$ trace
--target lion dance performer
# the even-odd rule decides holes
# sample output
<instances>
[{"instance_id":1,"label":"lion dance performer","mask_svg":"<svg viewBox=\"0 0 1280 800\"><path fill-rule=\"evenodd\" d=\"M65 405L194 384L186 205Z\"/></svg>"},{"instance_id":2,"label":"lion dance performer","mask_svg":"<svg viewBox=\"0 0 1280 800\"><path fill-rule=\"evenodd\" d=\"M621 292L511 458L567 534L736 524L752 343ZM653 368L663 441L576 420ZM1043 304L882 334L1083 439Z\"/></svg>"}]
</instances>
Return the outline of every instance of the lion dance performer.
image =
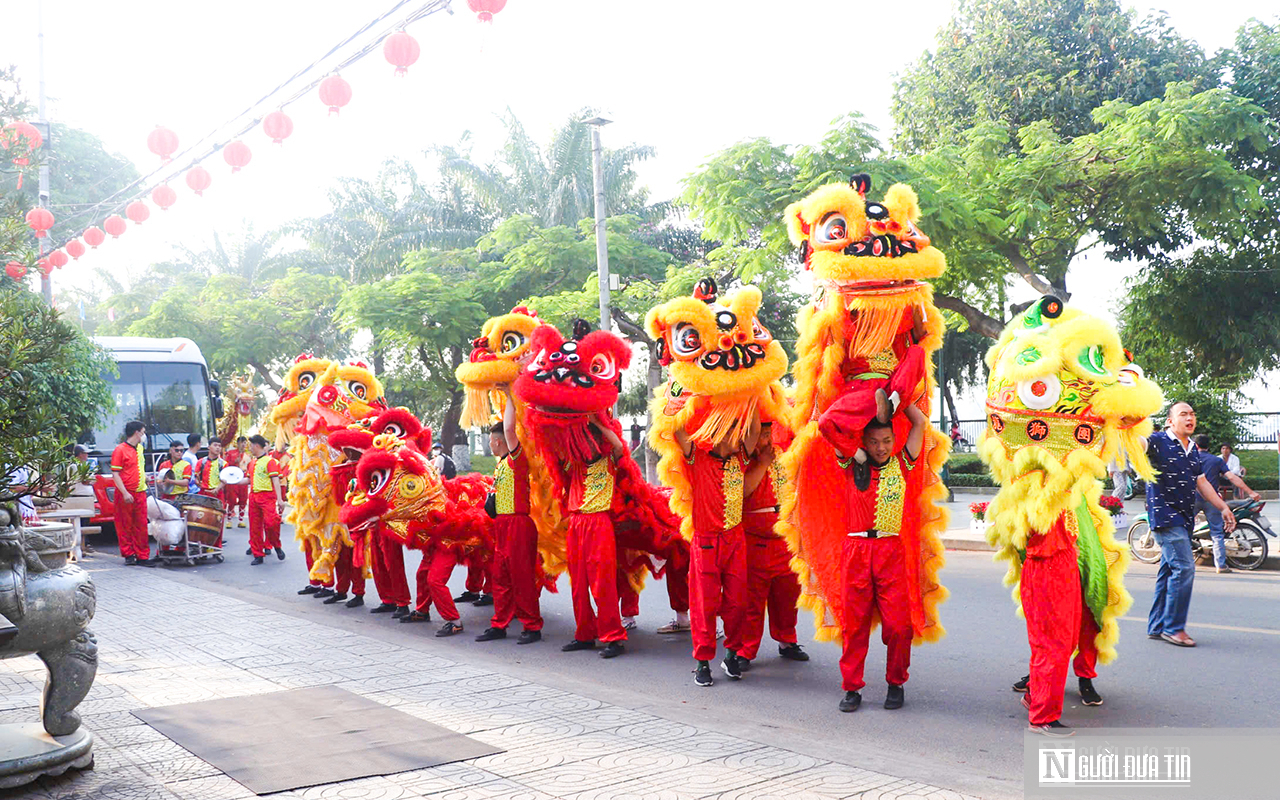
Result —
<instances>
[{"instance_id":1,"label":"lion dance performer","mask_svg":"<svg viewBox=\"0 0 1280 800\"><path fill-rule=\"evenodd\" d=\"M787 360L782 347L758 321L761 292L754 286L745 286L721 303L714 280L701 279L690 297L676 298L648 312L645 325L658 344L659 360L670 369L670 380L654 394L650 442L660 457L658 469L662 482L671 488L670 507L681 519L681 535L691 543L690 590L695 683L705 687L713 684L709 662L715 658L717 615L724 619L726 655L720 666L731 679L741 679L748 596L748 560L744 513L745 497L753 497L772 463L773 449L755 458L761 425L785 421L786 401L779 380L786 372ZM766 536L774 538L771 524Z\"/></svg>"},{"instance_id":2,"label":"lion dance performer","mask_svg":"<svg viewBox=\"0 0 1280 800\"><path fill-rule=\"evenodd\" d=\"M687 562L687 549L679 534L679 521L669 512L665 498L646 482L622 440L621 424L609 414L620 392L621 376L631 361L631 346L625 339L606 331L593 331L585 320L576 320L572 338L566 341L552 325L539 326L532 334L533 360L513 385L515 398L528 406L528 427L534 444L548 468L559 499L568 515L567 554L576 624L575 639L561 648L565 651L594 649L597 638L605 643L600 657L613 658L624 653L627 634L621 620L617 570L621 568L637 591L646 569L658 577L674 561ZM652 556L666 561L662 568L654 568Z\"/></svg>"},{"instance_id":3,"label":"lion dance performer","mask_svg":"<svg viewBox=\"0 0 1280 800\"><path fill-rule=\"evenodd\" d=\"M1010 562L1006 578L1026 620L1031 656L1028 692L1023 701L1029 710L1030 730L1050 736L1070 735L1072 730L1060 722L1067 669L1073 654L1082 700L1091 706L1102 702L1092 683L1096 661L1111 662L1120 631L1116 621L1133 602L1122 581L1130 558L1126 547L1116 541L1110 516L1098 503L1108 462L1125 455L1146 481L1155 478L1141 441L1153 430L1148 418L1163 405L1162 391L1131 362L1113 327L1046 295L1009 324L988 354L987 427L979 441L979 452L1002 487L988 509L988 540L999 549L996 558Z\"/></svg>"},{"instance_id":4,"label":"lion dance performer","mask_svg":"<svg viewBox=\"0 0 1280 800\"><path fill-rule=\"evenodd\" d=\"M781 460L786 477L778 529L787 539L802 591L799 603L815 614L816 639L847 638L862 622L854 617L862 611L845 607L846 585L864 579L868 564L858 559L849 533L874 534L849 529L852 493L833 494L832 488L846 486L846 477L832 444L819 432L820 422L839 436L854 464L866 464L867 454L861 443L863 428L875 418L891 418L898 450L905 444L910 425L899 405L913 401L927 420L934 383L929 355L941 345L944 325L926 280L943 274L946 260L917 227L920 211L916 194L904 184L891 185L880 202L868 198L872 179L859 173L848 183L823 186L785 210L789 233L814 281L814 299L798 316L799 337L791 420L795 438ZM914 471L919 474L912 494L906 499L898 535L913 644L937 640L944 634L936 608L948 595L937 575L943 564L942 536L948 515L938 504L947 492L938 475L950 449L946 435L927 427ZM845 674L843 682L846 693L863 688Z\"/></svg>"}]
</instances>

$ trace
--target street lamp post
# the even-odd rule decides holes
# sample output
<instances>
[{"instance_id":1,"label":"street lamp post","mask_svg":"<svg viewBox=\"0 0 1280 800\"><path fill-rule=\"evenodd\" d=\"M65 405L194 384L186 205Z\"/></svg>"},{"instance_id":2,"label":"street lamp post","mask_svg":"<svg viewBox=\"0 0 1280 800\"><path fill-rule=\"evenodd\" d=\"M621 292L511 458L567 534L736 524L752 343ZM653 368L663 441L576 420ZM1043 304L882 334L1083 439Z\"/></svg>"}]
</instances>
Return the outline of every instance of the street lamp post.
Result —
<instances>
[{"instance_id":1,"label":"street lamp post","mask_svg":"<svg viewBox=\"0 0 1280 800\"><path fill-rule=\"evenodd\" d=\"M602 117L595 117L584 122L592 128L592 158L594 185L594 206L599 300L600 328L607 331L611 329L610 301L610 281L606 227L605 184L602 163L602 149L600 128L612 122Z\"/></svg>"}]
</instances>

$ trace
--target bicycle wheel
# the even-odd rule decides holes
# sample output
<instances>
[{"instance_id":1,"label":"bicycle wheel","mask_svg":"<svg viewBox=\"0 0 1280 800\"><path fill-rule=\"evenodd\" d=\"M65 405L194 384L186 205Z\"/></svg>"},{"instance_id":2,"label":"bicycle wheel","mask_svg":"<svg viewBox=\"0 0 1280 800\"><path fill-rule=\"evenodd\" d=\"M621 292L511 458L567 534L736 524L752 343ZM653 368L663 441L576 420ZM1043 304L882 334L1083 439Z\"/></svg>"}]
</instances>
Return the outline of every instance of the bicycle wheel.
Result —
<instances>
[{"instance_id":1,"label":"bicycle wheel","mask_svg":"<svg viewBox=\"0 0 1280 800\"><path fill-rule=\"evenodd\" d=\"M1136 520L1129 528L1127 537L1132 556L1138 561L1149 564L1158 562L1161 556L1161 550L1146 520Z\"/></svg>"},{"instance_id":2,"label":"bicycle wheel","mask_svg":"<svg viewBox=\"0 0 1280 800\"><path fill-rule=\"evenodd\" d=\"M1250 519L1238 523L1236 531L1225 536L1225 559L1231 567L1243 570L1256 570L1265 562L1268 552L1268 544L1261 530Z\"/></svg>"}]
</instances>

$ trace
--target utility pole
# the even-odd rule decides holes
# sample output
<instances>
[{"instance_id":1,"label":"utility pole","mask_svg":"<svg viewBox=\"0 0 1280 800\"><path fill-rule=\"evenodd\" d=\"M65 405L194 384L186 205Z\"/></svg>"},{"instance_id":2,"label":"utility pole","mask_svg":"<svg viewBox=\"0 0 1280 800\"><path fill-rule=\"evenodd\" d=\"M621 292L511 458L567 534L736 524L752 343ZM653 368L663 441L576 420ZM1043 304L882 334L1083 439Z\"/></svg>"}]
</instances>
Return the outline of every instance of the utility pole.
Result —
<instances>
[{"instance_id":1,"label":"utility pole","mask_svg":"<svg viewBox=\"0 0 1280 800\"><path fill-rule=\"evenodd\" d=\"M584 122L592 128L592 156L594 187L594 203L597 267L599 290L600 329L606 331L611 330L610 297L610 280L606 226L605 185L602 164L602 149L600 128L612 122L602 117L595 117Z\"/></svg>"},{"instance_id":2,"label":"utility pole","mask_svg":"<svg viewBox=\"0 0 1280 800\"><path fill-rule=\"evenodd\" d=\"M46 103L43 19L43 1L38 3L38 41L39 75L38 110L45 150L50 148L51 130L47 115ZM47 209L50 203L49 167L46 158L42 158L39 170L38 205ZM52 290L50 274L41 274L42 293L46 303L52 307ZM44 256L44 239L39 239L40 256Z\"/></svg>"}]
</instances>

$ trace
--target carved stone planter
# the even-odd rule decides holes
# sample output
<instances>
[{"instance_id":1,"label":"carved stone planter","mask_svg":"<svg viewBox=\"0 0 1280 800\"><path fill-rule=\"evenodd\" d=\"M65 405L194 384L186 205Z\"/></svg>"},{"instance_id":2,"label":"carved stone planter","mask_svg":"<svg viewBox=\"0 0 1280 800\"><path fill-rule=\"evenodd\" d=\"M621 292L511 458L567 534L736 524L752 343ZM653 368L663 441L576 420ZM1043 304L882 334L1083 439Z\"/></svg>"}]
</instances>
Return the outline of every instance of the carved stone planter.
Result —
<instances>
[{"instance_id":1,"label":"carved stone planter","mask_svg":"<svg viewBox=\"0 0 1280 800\"><path fill-rule=\"evenodd\" d=\"M47 674L41 705L42 730L33 724L0 725L0 787L20 786L45 774L59 774L70 768L92 767L92 734L80 729L80 716L75 710L91 688L98 665L96 641L88 628L96 607L95 590L87 572L67 560L74 542L74 530L69 524L48 524L27 528L10 525L18 517L9 509L0 507L0 659L36 655L45 663Z\"/></svg>"}]
</instances>

